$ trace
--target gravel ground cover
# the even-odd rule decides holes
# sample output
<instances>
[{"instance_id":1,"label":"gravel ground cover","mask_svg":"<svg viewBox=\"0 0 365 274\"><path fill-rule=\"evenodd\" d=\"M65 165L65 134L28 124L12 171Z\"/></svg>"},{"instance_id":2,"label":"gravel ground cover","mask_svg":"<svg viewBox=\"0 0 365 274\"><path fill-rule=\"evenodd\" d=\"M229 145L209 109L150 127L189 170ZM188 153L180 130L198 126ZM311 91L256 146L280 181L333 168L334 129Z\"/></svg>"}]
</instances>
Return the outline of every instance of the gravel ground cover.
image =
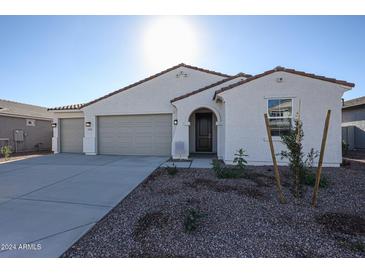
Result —
<instances>
[{"instance_id":1,"label":"gravel ground cover","mask_svg":"<svg viewBox=\"0 0 365 274\"><path fill-rule=\"evenodd\" d=\"M65 253L62 257L365 257L365 210L364 206L365 188L365 165L353 163L342 168L324 168L323 172L330 184L325 188L320 188L318 206L315 210L309 206L313 188L307 185L303 198L295 201L290 190L289 170L284 167L280 169L285 195L288 201L285 205L278 202L274 185L274 175L271 167L247 167L248 179L217 179L213 171L209 169L179 169L176 175L169 175L165 168L158 169L144 182L139 186ZM192 210L199 213L196 230L189 232L185 231L184 222L188 213Z\"/></svg>"}]
</instances>

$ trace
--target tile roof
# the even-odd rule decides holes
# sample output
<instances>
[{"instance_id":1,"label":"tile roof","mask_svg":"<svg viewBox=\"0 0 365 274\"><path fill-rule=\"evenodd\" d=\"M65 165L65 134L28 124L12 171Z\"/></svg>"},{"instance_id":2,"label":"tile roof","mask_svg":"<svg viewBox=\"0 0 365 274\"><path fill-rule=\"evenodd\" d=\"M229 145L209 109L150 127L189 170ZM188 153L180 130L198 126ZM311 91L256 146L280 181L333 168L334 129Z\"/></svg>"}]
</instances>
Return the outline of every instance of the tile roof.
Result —
<instances>
[{"instance_id":1,"label":"tile roof","mask_svg":"<svg viewBox=\"0 0 365 274\"><path fill-rule=\"evenodd\" d=\"M203 91L214 87L239 77L245 77L247 78L252 77L251 75L243 73L238 73L238 74L221 80L214 83L198 89L175 98L170 101L172 103L191 96L201 92Z\"/></svg>"},{"instance_id":2,"label":"tile roof","mask_svg":"<svg viewBox=\"0 0 365 274\"><path fill-rule=\"evenodd\" d=\"M125 87L105 95L101 97L91 101L87 103L82 106L83 107L87 106L116 94L122 92L139 85L143 83L158 77L164 74L180 67L183 67L203 72L220 76L225 77L230 77L230 75L225 74L218 72L197 67L182 63L177 65L160 72L149 77L141 80Z\"/></svg>"},{"instance_id":3,"label":"tile roof","mask_svg":"<svg viewBox=\"0 0 365 274\"><path fill-rule=\"evenodd\" d=\"M52 115L51 114L47 112L47 108L44 107L27 104L12 101L0 99L0 115L13 116L25 117L34 118L47 119L51 119Z\"/></svg>"},{"instance_id":4,"label":"tile roof","mask_svg":"<svg viewBox=\"0 0 365 274\"><path fill-rule=\"evenodd\" d=\"M361 97L359 97L354 99L348 100L344 102L343 109L351 108L352 107L356 107L364 105L365 107L365 96Z\"/></svg>"},{"instance_id":5,"label":"tile roof","mask_svg":"<svg viewBox=\"0 0 365 274\"><path fill-rule=\"evenodd\" d=\"M72 104L74 105L59 106L61 107L48 108L48 110L77 110L81 109L84 105L85 104Z\"/></svg>"},{"instance_id":6,"label":"tile roof","mask_svg":"<svg viewBox=\"0 0 365 274\"><path fill-rule=\"evenodd\" d=\"M351 88L355 86L355 84L342 80L338 80L334 78L330 78L323 76L316 75L311 73L307 73L302 71L298 71L293 69L286 68L279 66L275 68L249 78L222 88L216 91L214 97L215 98L217 94L219 94L225 91L241 85L257 79L263 77L272 73L281 71L298 75L311 78L325 81L346 86Z\"/></svg>"}]
</instances>

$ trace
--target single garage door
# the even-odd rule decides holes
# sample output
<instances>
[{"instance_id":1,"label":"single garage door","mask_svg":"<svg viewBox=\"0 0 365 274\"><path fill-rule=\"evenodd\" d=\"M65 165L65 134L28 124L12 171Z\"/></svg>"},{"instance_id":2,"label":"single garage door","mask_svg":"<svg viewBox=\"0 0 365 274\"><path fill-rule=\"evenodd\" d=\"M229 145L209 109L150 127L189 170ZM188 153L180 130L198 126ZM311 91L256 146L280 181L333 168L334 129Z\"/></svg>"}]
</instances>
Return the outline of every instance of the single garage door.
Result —
<instances>
[{"instance_id":1,"label":"single garage door","mask_svg":"<svg viewBox=\"0 0 365 274\"><path fill-rule=\"evenodd\" d=\"M69 118L67 119L61 119L60 124L60 130L61 130L60 134L61 152L74 153L82 153L83 151L84 124L84 118Z\"/></svg>"},{"instance_id":2,"label":"single garage door","mask_svg":"<svg viewBox=\"0 0 365 274\"><path fill-rule=\"evenodd\" d=\"M112 116L100 116L98 119L98 144L99 154L137 155L171 155L171 140L172 116L169 114L162 114L158 115L134 115Z\"/></svg>"}]
</instances>

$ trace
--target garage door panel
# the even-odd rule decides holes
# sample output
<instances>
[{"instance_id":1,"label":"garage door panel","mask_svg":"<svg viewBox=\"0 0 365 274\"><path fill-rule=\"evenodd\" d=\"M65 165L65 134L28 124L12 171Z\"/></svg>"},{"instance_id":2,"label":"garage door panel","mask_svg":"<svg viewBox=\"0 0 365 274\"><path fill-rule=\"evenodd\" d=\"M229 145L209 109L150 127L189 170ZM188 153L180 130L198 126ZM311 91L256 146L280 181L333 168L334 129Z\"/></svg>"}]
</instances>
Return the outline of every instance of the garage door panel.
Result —
<instances>
[{"instance_id":1,"label":"garage door panel","mask_svg":"<svg viewBox=\"0 0 365 274\"><path fill-rule=\"evenodd\" d=\"M61 119L60 122L61 152L72 153L82 153L83 151L84 124L84 118L69 118L67 119Z\"/></svg>"},{"instance_id":2,"label":"garage door panel","mask_svg":"<svg viewBox=\"0 0 365 274\"><path fill-rule=\"evenodd\" d=\"M138 155L171 155L171 140L172 136L171 129L171 124L172 118L170 114L162 114L160 115L134 115L112 116L102 116L98 118L98 137L99 153L102 154Z\"/></svg>"}]
</instances>

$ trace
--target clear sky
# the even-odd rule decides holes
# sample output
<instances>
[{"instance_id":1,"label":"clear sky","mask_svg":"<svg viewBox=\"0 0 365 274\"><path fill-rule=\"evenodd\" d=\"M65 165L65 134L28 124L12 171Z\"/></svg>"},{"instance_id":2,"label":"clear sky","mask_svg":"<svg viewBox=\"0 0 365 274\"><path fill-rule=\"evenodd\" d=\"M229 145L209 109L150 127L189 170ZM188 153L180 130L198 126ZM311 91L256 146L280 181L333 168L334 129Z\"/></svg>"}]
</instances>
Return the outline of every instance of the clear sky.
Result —
<instances>
[{"instance_id":1,"label":"clear sky","mask_svg":"<svg viewBox=\"0 0 365 274\"><path fill-rule=\"evenodd\" d=\"M346 99L365 96L365 16L325 16L321 17L309 16L192 16L176 17L136 16L0 16L0 98L45 106L49 107L77 103L83 103L125 86L181 62L229 74L241 72L256 74L279 65L356 83L355 88L344 95Z\"/></svg>"}]
</instances>

